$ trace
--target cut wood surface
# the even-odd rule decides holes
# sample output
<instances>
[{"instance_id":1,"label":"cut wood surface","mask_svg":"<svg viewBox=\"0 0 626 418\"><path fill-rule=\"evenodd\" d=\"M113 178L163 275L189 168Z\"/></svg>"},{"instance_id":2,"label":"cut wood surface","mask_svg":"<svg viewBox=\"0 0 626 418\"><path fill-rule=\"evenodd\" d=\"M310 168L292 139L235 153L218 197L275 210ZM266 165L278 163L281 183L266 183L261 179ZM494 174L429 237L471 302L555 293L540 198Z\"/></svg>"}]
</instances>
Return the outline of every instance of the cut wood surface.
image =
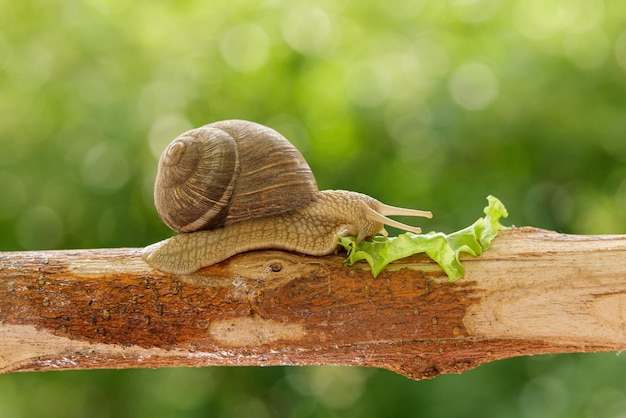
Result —
<instances>
[{"instance_id":1,"label":"cut wood surface","mask_svg":"<svg viewBox=\"0 0 626 418\"><path fill-rule=\"evenodd\" d=\"M466 277L451 283L436 263L424 256L413 256L391 264L375 280L365 263L350 267L342 265L343 256L310 257L276 251L250 252L186 276L166 275L149 267L140 257L141 248L19 252L0 252L0 372L75 369L231 365L365 365L392 370L414 379L431 378L443 373L459 373L481 364L503 358L544 353L619 351L626 349L626 236L577 236L530 228L516 228L502 231L491 248L478 258L464 258Z\"/></svg>"}]
</instances>

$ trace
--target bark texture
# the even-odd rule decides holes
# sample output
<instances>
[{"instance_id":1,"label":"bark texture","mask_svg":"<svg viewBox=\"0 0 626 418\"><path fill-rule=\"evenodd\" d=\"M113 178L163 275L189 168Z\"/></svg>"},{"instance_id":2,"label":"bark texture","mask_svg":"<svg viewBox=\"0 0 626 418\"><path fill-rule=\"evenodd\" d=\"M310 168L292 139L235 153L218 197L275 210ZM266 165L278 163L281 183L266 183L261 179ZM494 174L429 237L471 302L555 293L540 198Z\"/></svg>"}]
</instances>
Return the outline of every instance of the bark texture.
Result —
<instances>
[{"instance_id":1,"label":"bark texture","mask_svg":"<svg viewBox=\"0 0 626 418\"><path fill-rule=\"evenodd\" d=\"M531 228L503 230L490 249L478 258L465 258L466 276L451 284L442 270L425 256L415 256L393 263L374 280L366 263L351 267L342 266L343 256L310 257L276 251L253 252L239 255L190 275L178 276L155 271L140 259L141 248L0 253L0 372L70 369L233 365L363 365L389 369L414 379L431 378L443 373L460 373L483 363L514 356L550 353L626 350L626 236L572 236Z\"/></svg>"}]
</instances>

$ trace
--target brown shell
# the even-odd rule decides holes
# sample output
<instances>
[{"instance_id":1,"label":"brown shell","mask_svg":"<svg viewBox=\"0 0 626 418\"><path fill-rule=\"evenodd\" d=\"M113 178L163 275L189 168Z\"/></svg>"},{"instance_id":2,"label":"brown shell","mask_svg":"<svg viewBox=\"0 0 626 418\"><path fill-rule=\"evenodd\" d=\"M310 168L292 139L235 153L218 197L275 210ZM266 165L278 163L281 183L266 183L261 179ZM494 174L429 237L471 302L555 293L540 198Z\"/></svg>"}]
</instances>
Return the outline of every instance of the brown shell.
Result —
<instances>
[{"instance_id":1,"label":"brown shell","mask_svg":"<svg viewBox=\"0 0 626 418\"><path fill-rule=\"evenodd\" d=\"M299 208L309 203L318 191L314 177L307 163L297 149L276 131L256 123L239 120L229 120L215 123L183 133L170 144L161 156L155 186L155 204L160 217L169 227L179 232L189 232L214 228L248 219L265 217Z\"/></svg>"}]
</instances>

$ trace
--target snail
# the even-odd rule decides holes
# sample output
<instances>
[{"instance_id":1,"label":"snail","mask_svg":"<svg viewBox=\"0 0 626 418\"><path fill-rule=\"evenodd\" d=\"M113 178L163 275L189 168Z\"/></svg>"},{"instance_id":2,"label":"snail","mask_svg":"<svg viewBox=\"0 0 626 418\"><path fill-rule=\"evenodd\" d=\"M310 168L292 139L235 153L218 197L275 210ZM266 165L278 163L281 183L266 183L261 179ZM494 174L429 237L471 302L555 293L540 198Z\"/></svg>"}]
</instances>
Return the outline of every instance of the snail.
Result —
<instances>
[{"instance_id":1,"label":"snail","mask_svg":"<svg viewBox=\"0 0 626 418\"><path fill-rule=\"evenodd\" d=\"M417 233L421 232L420 228L404 224L385 217L391 215L431 217L431 212L388 206L362 193L339 190L318 190L314 176L300 152L286 139L275 130L256 123L240 120L225 120L182 133L164 151L159 161L154 191L155 204L158 214L165 224L180 234L148 246L143 250L142 258L153 267L163 272L184 275L224 260L236 254L252 250L271 249L285 250L310 255L326 255L335 252L340 236L357 236L357 242L380 233L386 236L385 225Z\"/></svg>"}]
</instances>

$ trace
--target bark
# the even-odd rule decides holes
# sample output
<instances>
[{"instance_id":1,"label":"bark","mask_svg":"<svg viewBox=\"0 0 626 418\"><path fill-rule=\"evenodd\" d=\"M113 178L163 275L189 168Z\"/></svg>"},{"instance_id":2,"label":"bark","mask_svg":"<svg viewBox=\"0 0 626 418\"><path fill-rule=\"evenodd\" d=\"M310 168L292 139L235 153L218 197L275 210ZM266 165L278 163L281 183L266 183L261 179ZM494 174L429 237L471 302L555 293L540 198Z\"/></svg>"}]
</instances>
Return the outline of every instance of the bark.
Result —
<instances>
[{"instance_id":1,"label":"bark","mask_svg":"<svg viewBox=\"0 0 626 418\"><path fill-rule=\"evenodd\" d=\"M465 258L466 277L450 284L441 269L425 256L415 256L393 263L374 280L366 263L351 267L342 266L343 256L310 257L275 251L252 252L240 255L191 275L177 276L154 271L140 259L140 248L0 253L0 372L75 369L228 365L362 365L389 369L414 379L431 378L443 373L459 373L486 362L516 356L546 353L620 351L626 348L626 236L572 236L531 228L503 230L488 251L478 258Z\"/></svg>"}]
</instances>

